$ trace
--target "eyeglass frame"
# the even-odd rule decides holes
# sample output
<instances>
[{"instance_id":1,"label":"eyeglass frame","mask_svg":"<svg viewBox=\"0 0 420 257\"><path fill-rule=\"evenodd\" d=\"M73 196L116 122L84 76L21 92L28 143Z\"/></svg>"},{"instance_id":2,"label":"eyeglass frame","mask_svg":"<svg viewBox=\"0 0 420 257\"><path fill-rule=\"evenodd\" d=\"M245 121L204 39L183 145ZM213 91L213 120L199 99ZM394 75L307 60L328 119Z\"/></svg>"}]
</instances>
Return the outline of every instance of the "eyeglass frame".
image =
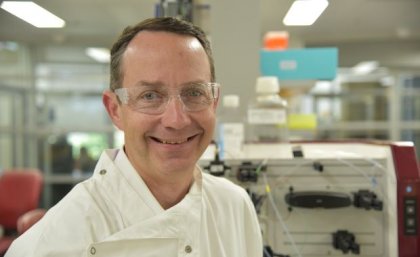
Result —
<instances>
[{"instance_id":1,"label":"eyeglass frame","mask_svg":"<svg viewBox=\"0 0 420 257\"><path fill-rule=\"evenodd\" d=\"M122 87L111 90L117 97L118 100L123 104L125 104L135 111L147 114L158 115L164 113L172 97L177 97L182 104L184 111L189 112L196 112L204 110L211 106L211 101L214 102L219 98L220 94L220 84L216 82L204 82L202 83L191 83L194 84L199 84L204 85L211 88L212 99L207 105L203 105L203 108L195 110L189 110L182 97L180 92L174 94L170 94L166 96L166 100L154 111L145 111L141 109L137 109L130 106L129 101L130 99L128 90L137 87Z\"/></svg>"}]
</instances>

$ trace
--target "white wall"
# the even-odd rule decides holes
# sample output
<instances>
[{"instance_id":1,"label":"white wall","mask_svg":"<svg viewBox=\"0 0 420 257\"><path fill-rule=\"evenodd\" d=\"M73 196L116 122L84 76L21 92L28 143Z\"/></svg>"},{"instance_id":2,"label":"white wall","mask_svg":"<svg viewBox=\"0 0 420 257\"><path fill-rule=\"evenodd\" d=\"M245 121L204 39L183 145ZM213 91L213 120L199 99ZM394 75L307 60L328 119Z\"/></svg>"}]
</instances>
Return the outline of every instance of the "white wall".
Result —
<instances>
[{"instance_id":1,"label":"white wall","mask_svg":"<svg viewBox=\"0 0 420 257\"><path fill-rule=\"evenodd\" d=\"M231 0L227 1L221 0L210 0L211 9L210 35L214 53L217 81L222 84L222 94L237 94L240 96L241 112L245 115L247 104L253 96L256 78L259 76L259 63L260 37L260 0Z\"/></svg>"}]
</instances>

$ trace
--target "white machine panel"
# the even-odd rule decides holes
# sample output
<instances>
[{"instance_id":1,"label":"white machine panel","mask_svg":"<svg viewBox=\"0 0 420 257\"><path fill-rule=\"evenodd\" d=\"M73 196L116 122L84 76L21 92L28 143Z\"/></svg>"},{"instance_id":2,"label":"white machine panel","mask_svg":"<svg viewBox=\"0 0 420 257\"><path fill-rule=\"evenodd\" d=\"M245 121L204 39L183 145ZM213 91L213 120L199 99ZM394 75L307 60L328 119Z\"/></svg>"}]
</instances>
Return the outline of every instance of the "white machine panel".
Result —
<instances>
[{"instance_id":1,"label":"white machine panel","mask_svg":"<svg viewBox=\"0 0 420 257\"><path fill-rule=\"evenodd\" d=\"M340 143L313 143L279 144L260 144L244 145L242 152L234 154L224 153L226 160L220 160L223 165L217 167L218 171L226 169L223 175L247 189L254 201L260 221L264 243L277 256L303 257L348 256L376 257L417 256L414 248L412 254L402 255L399 246L402 231L398 208L400 204L397 199L398 191L396 171L393 154L388 144ZM214 159L216 149L210 147L200 160L203 167L209 167L209 161ZM416 240L418 230L414 229L415 237L410 239Z\"/></svg>"}]
</instances>

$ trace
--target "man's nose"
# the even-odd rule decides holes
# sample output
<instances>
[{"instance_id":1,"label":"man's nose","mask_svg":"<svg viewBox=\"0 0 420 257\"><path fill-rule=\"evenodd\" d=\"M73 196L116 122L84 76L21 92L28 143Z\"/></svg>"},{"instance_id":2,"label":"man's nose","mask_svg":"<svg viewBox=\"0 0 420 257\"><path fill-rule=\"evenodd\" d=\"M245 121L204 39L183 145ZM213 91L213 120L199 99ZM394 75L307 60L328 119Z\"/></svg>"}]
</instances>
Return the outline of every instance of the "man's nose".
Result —
<instances>
[{"instance_id":1,"label":"man's nose","mask_svg":"<svg viewBox=\"0 0 420 257\"><path fill-rule=\"evenodd\" d=\"M180 129L190 124L191 120L189 115L185 108L184 104L181 99L179 95L172 95L168 100L168 102L164 112L162 115L162 124L167 127L171 127L176 129Z\"/></svg>"}]
</instances>

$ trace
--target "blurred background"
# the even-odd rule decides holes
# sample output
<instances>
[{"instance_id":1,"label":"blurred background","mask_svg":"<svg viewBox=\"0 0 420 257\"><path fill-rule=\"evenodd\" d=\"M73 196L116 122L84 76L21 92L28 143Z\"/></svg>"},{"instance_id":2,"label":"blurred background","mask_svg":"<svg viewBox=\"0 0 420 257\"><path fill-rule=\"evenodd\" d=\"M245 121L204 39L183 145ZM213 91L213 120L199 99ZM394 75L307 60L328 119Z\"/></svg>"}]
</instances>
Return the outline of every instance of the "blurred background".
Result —
<instances>
[{"instance_id":1,"label":"blurred background","mask_svg":"<svg viewBox=\"0 0 420 257\"><path fill-rule=\"evenodd\" d=\"M250 104L255 100L257 78L267 75L261 69L261 52L264 47L267 33L273 31L286 32L287 45L281 50L299 49L332 48L337 50L335 76L327 79L321 78L279 79L280 88L279 95L288 102L287 114L296 121L289 125L289 140L310 140L365 139L399 141L411 141L420 146L420 18L420 0L331 0L321 16L310 26L285 26L283 19L294 0L195 0L183 1L129 0L122 1L104 0L77 0L69 1L37 0L32 1L64 20L64 26L57 28L38 28L16 17L4 9L0 10L0 170L15 167L34 167L43 171L45 182L43 205L48 207L57 202L74 184L90 175L94 164L103 149L121 146L123 136L111 123L102 105L101 94L109 85L109 48L123 28L146 18L165 15L184 18L202 27L212 42L218 82L222 84L222 96L236 94L240 100L236 111L244 121ZM227 113L222 104L218 110L221 116ZM95 59L90 55L93 51L101 55ZM245 134L245 142L252 137ZM358 69L367 64L367 69Z\"/></svg>"}]
</instances>

